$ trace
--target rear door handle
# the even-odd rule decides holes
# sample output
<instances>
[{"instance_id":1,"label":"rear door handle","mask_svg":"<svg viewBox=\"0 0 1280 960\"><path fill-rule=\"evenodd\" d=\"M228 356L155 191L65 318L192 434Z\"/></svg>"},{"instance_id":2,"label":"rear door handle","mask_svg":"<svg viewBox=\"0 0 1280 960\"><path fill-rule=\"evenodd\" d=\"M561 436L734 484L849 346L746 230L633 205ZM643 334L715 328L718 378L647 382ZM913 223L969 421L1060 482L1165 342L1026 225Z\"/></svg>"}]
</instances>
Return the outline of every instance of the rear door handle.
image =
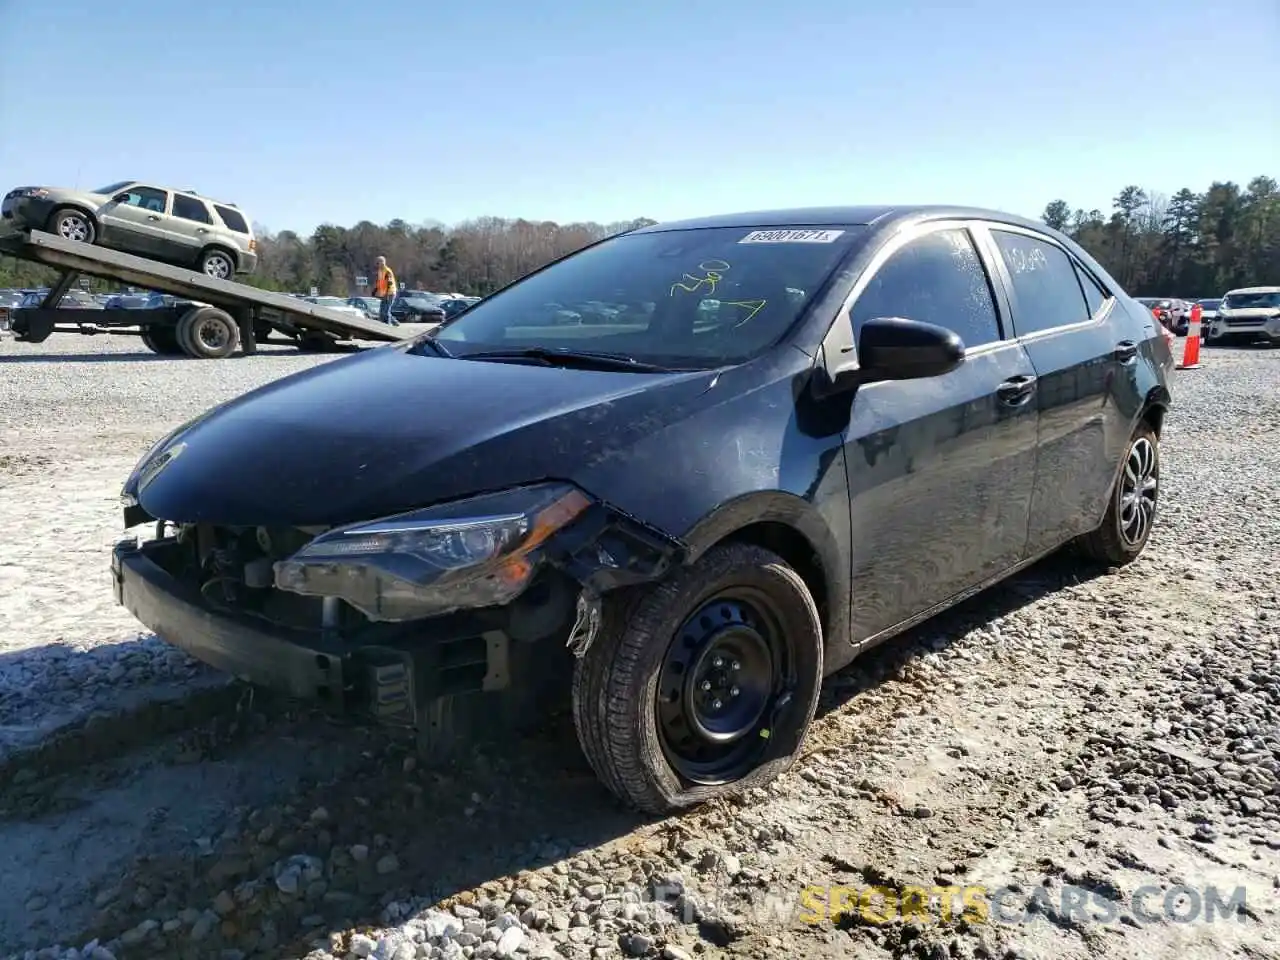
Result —
<instances>
[{"instance_id":1,"label":"rear door handle","mask_svg":"<svg viewBox=\"0 0 1280 960\"><path fill-rule=\"evenodd\" d=\"M1034 395L1036 386L1036 377L1027 375L1019 375L1006 380L997 387L997 395L1003 404L1010 406L1020 406L1026 403Z\"/></svg>"},{"instance_id":2,"label":"rear door handle","mask_svg":"<svg viewBox=\"0 0 1280 960\"><path fill-rule=\"evenodd\" d=\"M1138 346L1134 341L1126 340L1117 344L1113 355L1114 359L1121 362L1126 362L1136 358L1138 351Z\"/></svg>"},{"instance_id":3,"label":"rear door handle","mask_svg":"<svg viewBox=\"0 0 1280 960\"><path fill-rule=\"evenodd\" d=\"M210 231L206 228L196 228L196 232L200 234L205 234Z\"/></svg>"}]
</instances>

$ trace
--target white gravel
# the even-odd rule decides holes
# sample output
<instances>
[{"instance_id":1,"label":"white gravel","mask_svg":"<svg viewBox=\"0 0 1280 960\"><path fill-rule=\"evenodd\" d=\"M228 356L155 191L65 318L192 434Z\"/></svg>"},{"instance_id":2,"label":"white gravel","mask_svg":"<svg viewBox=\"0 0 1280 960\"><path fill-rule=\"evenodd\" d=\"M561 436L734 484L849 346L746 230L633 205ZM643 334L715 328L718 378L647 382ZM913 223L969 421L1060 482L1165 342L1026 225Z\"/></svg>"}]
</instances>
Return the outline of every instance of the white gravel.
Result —
<instances>
[{"instance_id":1,"label":"white gravel","mask_svg":"<svg viewBox=\"0 0 1280 960\"><path fill-rule=\"evenodd\" d=\"M1050 561L873 653L830 683L806 759L766 792L651 824L616 809L589 774L561 717L538 736L481 748L458 765L433 769L414 760L401 739L256 702L83 763L39 766L0 784L0 948L20 956L393 958L594 957L923 958L1260 958L1280 955L1280 587L1280 351L1210 349L1203 369L1175 375L1176 408L1165 429L1163 511L1148 555L1129 569L1087 580L1067 561ZM10 537L0 544L0 718L46 732L56 715L111 708L127 695L212 682L210 674L143 636L113 606L104 569L118 514L118 484L144 447L178 421L229 395L324 358L284 355L215 363L119 358L131 345L118 339L0 345L0 505ZM1020 925L948 919L804 924L796 915L805 885L974 885L1009 888L1012 902L1039 907ZM1248 893L1244 913L1216 923L1145 920L1135 912L1140 890L1214 886ZM1056 899L1066 883L1087 890L1121 917L1107 924L1071 916ZM79 361L36 360L56 353L88 353Z\"/></svg>"}]
</instances>

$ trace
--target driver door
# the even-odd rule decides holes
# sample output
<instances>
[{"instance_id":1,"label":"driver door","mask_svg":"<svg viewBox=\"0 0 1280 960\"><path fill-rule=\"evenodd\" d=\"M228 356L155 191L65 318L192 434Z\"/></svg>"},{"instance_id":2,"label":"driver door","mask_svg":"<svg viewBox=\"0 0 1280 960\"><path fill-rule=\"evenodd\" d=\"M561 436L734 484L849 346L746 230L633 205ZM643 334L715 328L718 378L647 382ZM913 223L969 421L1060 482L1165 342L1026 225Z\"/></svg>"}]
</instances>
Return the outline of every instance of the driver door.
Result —
<instances>
[{"instance_id":1,"label":"driver door","mask_svg":"<svg viewBox=\"0 0 1280 960\"><path fill-rule=\"evenodd\" d=\"M1035 473L1038 425L1034 370L1028 355L1013 337L971 233L962 223L931 224L891 241L861 280L847 316L855 341L865 321L879 317L901 317L947 327L963 339L967 353L959 368L935 378L867 383L854 393L844 445L852 524L852 626L855 645L991 580L1025 558Z\"/></svg>"},{"instance_id":2,"label":"driver door","mask_svg":"<svg viewBox=\"0 0 1280 960\"><path fill-rule=\"evenodd\" d=\"M161 256L168 246L165 226L171 201L170 192L157 188L136 184L122 191L123 200L114 200L102 208L99 215L112 241L112 246L146 256Z\"/></svg>"}]
</instances>

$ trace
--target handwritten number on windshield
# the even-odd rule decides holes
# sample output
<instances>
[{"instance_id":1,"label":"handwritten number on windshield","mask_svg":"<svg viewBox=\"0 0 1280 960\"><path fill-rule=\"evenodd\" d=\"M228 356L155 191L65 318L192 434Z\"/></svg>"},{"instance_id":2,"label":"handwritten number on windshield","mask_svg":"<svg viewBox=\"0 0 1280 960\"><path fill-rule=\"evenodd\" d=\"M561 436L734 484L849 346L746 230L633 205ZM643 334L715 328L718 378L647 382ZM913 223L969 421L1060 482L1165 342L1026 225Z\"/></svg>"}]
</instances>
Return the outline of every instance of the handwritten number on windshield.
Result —
<instances>
[{"instance_id":1,"label":"handwritten number on windshield","mask_svg":"<svg viewBox=\"0 0 1280 960\"><path fill-rule=\"evenodd\" d=\"M730 264L722 260L714 259L699 263L698 270L704 275L700 276L689 273L683 274L682 278L671 286L668 296L675 297L677 289L692 293L698 293L705 285L707 294L714 294L719 283L723 278L723 272L730 269Z\"/></svg>"}]
</instances>

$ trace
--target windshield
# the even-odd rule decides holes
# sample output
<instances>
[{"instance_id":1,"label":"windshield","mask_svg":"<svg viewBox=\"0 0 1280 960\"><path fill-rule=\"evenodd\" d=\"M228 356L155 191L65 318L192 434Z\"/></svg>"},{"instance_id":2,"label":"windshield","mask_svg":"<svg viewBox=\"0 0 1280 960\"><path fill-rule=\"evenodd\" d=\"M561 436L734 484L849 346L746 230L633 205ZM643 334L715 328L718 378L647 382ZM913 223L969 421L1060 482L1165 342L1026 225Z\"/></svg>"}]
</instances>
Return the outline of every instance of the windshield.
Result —
<instances>
[{"instance_id":1,"label":"windshield","mask_svg":"<svg viewBox=\"0 0 1280 960\"><path fill-rule=\"evenodd\" d=\"M1222 300L1216 299L1203 299L1198 301L1202 308L1206 309L1215 310L1220 306Z\"/></svg>"},{"instance_id":2,"label":"windshield","mask_svg":"<svg viewBox=\"0 0 1280 960\"><path fill-rule=\"evenodd\" d=\"M433 336L459 356L484 350L529 348L570 349L623 354L641 361L670 366L713 366L743 362L773 344L792 326L810 299L844 257L865 228L845 227L828 229L725 227L627 234L586 249L484 299L439 328Z\"/></svg>"},{"instance_id":3,"label":"windshield","mask_svg":"<svg viewBox=\"0 0 1280 960\"><path fill-rule=\"evenodd\" d=\"M134 181L122 181L103 187L91 191L95 194L111 196L127 187L131 185Z\"/></svg>"},{"instance_id":4,"label":"windshield","mask_svg":"<svg viewBox=\"0 0 1280 960\"><path fill-rule=\"evenodd\" d=\"M1248 309L1280 307L1280 292L1261 292L1259 293L1240 293L1228 294L1220 304L1224 309Z\"/></svg>"}]
</instances>

